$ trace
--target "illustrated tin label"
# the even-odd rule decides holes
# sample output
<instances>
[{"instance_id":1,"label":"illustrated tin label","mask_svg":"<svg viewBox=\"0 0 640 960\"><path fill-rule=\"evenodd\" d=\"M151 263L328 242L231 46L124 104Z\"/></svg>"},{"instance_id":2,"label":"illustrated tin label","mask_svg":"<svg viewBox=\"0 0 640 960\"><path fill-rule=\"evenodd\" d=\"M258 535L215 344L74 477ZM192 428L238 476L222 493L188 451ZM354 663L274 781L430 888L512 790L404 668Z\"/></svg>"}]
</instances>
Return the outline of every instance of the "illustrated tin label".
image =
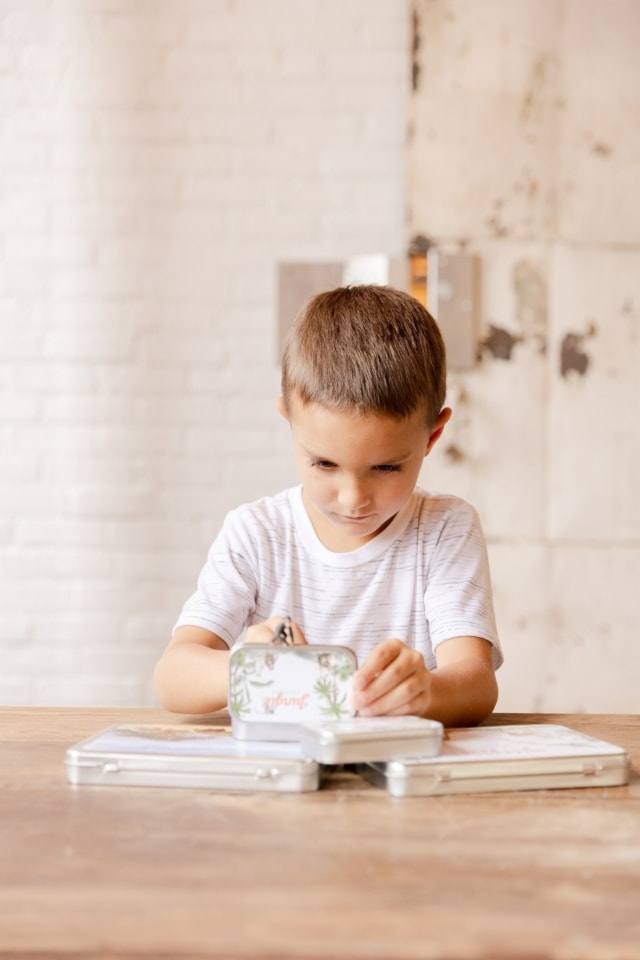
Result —
<instances>
[{"instance_id":1,"label":"illustrated tin label","mask_svg":"<svg viewBox=\"0 0 640 960\"><path fill-rule=\"evenodd\" d=\"M232 652L229 667L229 710L232 716L243 721L274 721L298 724L312 720L338 720L352 717L355 712L351 704L352 678L356 668L355 654L349 648L337 646L299 646L283 648L270 645L251 645L247 644Z\"/></svg>"}]
</instances>

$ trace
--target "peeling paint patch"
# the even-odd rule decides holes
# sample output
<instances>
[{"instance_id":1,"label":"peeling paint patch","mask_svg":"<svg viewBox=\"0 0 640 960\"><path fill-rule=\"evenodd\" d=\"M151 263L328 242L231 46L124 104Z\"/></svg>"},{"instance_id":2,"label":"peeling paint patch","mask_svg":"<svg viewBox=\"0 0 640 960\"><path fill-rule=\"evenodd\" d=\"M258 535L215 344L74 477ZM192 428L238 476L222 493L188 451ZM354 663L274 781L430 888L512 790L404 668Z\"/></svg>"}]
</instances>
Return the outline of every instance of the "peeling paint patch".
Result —
<instances>
[{"instance_id":1,"label":"peeling paint patch","mask_svg":"<svg viewBox=\"0 0 640 960\"><path fill-rule=\"evenodd\" d=\"M534 126L538 127L544 120L545 112L550 103L555 83L555 75L556 62L552 56L544 54L531 63L527 85L521 108L521 118L523 125L527 128Z\"/></svg>"},{"instance_id":2,"label":"peeling paint patch","mask_svg":"<svg viewBox=\"0 0 640 960\"><path fill-rule=\"evenodd\" d=\"M419 88L420 76L420 70L419 53L421 44L420 27L420 22L417 10L414 5L412 13L411 57L412 71L412 90L415 94Z\"/></svg>"},{"instance_id":3,"label":"peeling paint patch","mask_svg":"<svg viewBox=\"0 0 640 960\"><path fill-rule=\"evenodd\" d=\"M451 463L459 463L465 459L464 453L462 451L455 443L450 443L444 450L444 454Z\"/></svg>"},{"instance_id":4,"label":"peeling paint patch","mask_svg":"<svg viewBox=\"0 0 640 960\"><path fill-rule=\"evenodd\" d=\"M611 155L614 149L607 143L602 141L595 141L592 146L592 150L595 154L603 157L607 157Z\"/></svg>"},{"instance_id":5,"label":"peeling paint patch","mask_svg":"<svg viewBox=\"0 0 640 960\"><path fill-rule=\"evenodd\" d=\"M432 245L432 242L429 238L422 234L417 234L411 239L408 250L408 256L414 256L427 255L429 250Z\"/></svg>"},{"instance_id":6,"label":"peeling paint patch","mask_svg":"<svg viewBox=\"0 0 640 960\"><path fill-rule=\"evenodd\" d=\"M584 336L579 334L569 333L564 336L561 347L561 377L566 378L570 372L574 371L581 376L584 376L588 368L590 360L587 354L581 349L584 341Z\"/></svg>"},{"instance_id":7,"label":"peeling paint patch","mask_svg":"<svg viewBox=\"0 0 640 960\"><path fill-rule=\"evenodd\" d=\"M546 347L548 303L546 279L543 273L535 263L527 260L523 260L516 263L513 270L513 283L516 300L516 317L520 325L524 339L534 339L538 344L540 353L545 354Z\"/></svg>"},{"instance_id":8,"label":"peeling paint patch","mask_svg":"<svg viewBox=\"0 0 640 960\"><path fill-rule=\"evenodd\" d=\"M490 216L486 219L486 223L494 236L501 237L508 235L509 229L505 223L503 217L504 200L501 198L495 198L493 206L493 210Z\"/></svg>"},{"instance_id":9,"label":"peeling paint patch","mask_svg":"<svg viewBox=\"0 0 640 960\"><path fill-rule=\"evenodd\" d=\"M630 297L623 302L621 312L623 317L627 322L629 333L629 343L635 346L640 339L640 312L635 309L633 300Z\"/></svg>"},{"instance_id":10,"label":"peeling paint patch","mask_svg":"<svg viewBox=\"0 0 640 960\"><path fill-rule=\"evenodd\" d=\"M507 331L490 324L488 336L482 341L482 345L494 358L504 360L511 360L513 349L519 338L514 336Z\"/></svg>"}]
</instances>

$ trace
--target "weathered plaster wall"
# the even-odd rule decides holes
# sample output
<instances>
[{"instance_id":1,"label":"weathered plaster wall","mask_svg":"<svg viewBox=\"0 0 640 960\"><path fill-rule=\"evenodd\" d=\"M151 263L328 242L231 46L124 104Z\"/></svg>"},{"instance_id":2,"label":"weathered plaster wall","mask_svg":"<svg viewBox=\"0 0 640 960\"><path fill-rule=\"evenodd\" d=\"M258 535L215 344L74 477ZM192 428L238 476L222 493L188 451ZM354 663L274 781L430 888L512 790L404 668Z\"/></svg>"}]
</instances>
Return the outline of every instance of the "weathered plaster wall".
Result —
<instances>
[{"instance_id":1,"label":"weathered plaster wall","mask_svg":"<svg viewBox=\"0 0 640 960\"><path fill-rule=\"evenodd\" d=\"M635 710L640 706L640 608L637 598L640 564L640 197L638 186L640 146L640 6L632 0L482 0L416 0L413 81L409 151L409 234L423 234L445 249L479 252L483 262L482 328L476 368L451 376L450 395L456 413L447 433L425 467L424 483L465 494L479 508L489 540L498 616L508 660L501 674L502 709Z\"/></svg>"}]
</instances>

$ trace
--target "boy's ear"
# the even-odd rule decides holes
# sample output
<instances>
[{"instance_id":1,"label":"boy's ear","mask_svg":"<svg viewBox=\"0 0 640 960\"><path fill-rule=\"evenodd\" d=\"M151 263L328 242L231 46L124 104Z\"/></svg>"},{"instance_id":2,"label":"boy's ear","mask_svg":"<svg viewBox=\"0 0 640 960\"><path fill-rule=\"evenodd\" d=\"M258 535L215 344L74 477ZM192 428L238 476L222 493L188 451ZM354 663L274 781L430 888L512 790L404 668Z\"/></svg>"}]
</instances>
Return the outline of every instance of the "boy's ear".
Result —
<instances>
[{"instance_id":1,"label":"boy's ear","mask_svg":"<svg viewBox=\"0 0 640 960\"><path fill-rule=\"evenodd\" d=\"M425 456L427 456L437 441L441 437L446 425L450 419L452 414L451 408L444 407L438 416L430 433L425 452Z\"/></svg>"},{"instance_id":2,"label":"boy's ear","mask_svg":"<svg viewBox=\"0 0 640 960\"><path fill-rule=\"evenodd\" d=\"M289 421L289 417L287 409L283 397L279 396L276 401L276 406L278 411L283 418Z\"/></svg>"}]
</instances>

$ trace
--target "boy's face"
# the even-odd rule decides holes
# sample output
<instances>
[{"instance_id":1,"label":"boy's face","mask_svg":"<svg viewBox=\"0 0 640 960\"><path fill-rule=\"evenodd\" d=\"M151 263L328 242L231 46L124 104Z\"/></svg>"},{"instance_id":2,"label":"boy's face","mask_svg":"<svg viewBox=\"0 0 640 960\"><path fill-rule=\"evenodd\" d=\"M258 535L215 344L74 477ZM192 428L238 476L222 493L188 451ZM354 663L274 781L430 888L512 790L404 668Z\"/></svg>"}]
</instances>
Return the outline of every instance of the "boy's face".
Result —
<instances>
[{"instance_id":1,"label":"boy's face","mask_svg":"<svg viewBox=\"0 0 640 960\"><path fill-rule=\"evenodd\" d=\"M352 551L372 539L386 527L408 500L414 490L423 460L442 432L451 412L445 408L431 431L426 424L423 411L417 411L403 420L377 415L360 415L352 410L335 410L316 403L304 404L295 396L290 399L288 415L280 398L279 411L289 420L303 489L303 501L318 536L326 547L336 552Z\"/></svg>"}]
</instances>

